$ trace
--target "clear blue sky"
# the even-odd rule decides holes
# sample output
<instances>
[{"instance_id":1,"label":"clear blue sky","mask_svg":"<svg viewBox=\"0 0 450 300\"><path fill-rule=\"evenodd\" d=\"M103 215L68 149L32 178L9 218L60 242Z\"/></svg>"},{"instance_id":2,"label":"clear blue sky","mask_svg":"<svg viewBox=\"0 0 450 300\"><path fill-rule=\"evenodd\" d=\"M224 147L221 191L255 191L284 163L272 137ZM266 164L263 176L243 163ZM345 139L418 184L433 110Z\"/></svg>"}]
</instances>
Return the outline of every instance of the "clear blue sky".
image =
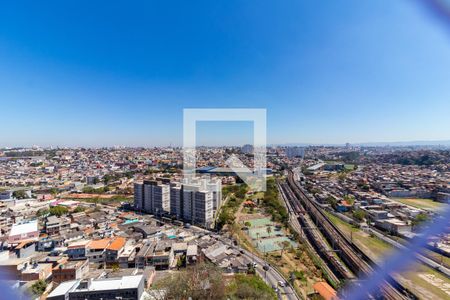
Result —
<instances>
[{"instance_id":1,"label":"clear blue sky","mask_svg":"<svg viewBox=\"0 0 450 300\"><path fill-rule=\"evenodd\" d=\"M182 108L220 108L224 107L268 108L268 143L330 143L450 139L450 32L414 1L405 0L339 1L268 1L260 0L148 1L30 1L20 4L15 1L0 4L0 146L37 145L101 146L116 145L174 145L182 143ZM242 128L221 126L199 129L203 144L250 142L251 127L244 123Z\"/></svg>"}]
</instances>

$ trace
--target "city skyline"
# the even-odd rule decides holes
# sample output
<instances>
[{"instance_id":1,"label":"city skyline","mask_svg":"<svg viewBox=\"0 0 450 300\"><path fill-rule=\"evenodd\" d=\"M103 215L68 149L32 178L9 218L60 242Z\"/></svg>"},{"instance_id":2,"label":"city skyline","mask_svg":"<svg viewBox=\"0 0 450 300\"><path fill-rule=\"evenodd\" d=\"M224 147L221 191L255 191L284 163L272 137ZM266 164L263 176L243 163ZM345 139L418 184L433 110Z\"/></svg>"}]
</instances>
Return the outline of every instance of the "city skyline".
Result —
<instances>
[{"instance_id":1,"label":"city skyline","mask_svg":"<svg viewBox=\"0 0 450 300\"><path fill-rule=\"evenodd\" d=\"M159 4L141 2L128 6L96 4L58 6L32 3L24 10L14 3L5 4L0 14L0 97L3 127L0 131L0 147L37 145L98 147L115 145L134 146L182 145L182 112L186 108L267 108L268 144L304 143L327 144L437 140L449 140L450 120L447 115L450 109L448 83L450 76L450 45L447 31L424 8L413 1L378 1L370 4L356 1L344 6L335 3L319 6L291 1L276 3L266 1L250 2L205 2L197 4L176 2ZM213 144L219 135L227 143L248 144L248 131L235 128L217 135L217 127L203 130L204 144Z\"/></svg>"}]
</instances>

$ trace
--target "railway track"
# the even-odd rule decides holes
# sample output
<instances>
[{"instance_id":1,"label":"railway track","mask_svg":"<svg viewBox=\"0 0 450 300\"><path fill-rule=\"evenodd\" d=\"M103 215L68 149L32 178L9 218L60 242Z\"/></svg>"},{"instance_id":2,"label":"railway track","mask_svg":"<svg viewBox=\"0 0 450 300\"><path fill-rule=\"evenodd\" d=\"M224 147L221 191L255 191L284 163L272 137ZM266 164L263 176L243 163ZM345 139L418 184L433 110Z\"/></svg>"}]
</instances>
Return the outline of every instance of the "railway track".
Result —
<instances>
[{"instance_id":1,"label":"railway track","mask_svg":"<svg viewBox=\"0 0 450 300\"><path fill-rule=\"evenodd\" d=\"M289 170L287 183L293 192L300 204L305 209L312 220L321 225L319 229L333 247L339 250L338 255L345 263L358 277L370 275L377 267L376 263L370 258L354 244L332 223L328 219L318 205L305 194L294 178L293 172ZM390 275L386 280L385 284L381 286L379 292L370 295L377 299L419 299ZM299 208L298 204L296 207Z\"/></svg>"},{"instance_id":2,"label":"railway track","mask_svg":"<svg viewBox=\"0 0 450 300\"><path fill-rule=\"evenodd\" d=\"M327 265L332 274L328 275L333 276L333 280L339 282L343 280L352 280L356 278L337 257L334 250L326 241L320 232L317 225L312 220L306 212L302 205L286 182L279 185L282 191L282 192L288 200L293 211L289 213L295 216L301 226L301 230L305 235L312 247Z\"/></svg>"}]
</instances>

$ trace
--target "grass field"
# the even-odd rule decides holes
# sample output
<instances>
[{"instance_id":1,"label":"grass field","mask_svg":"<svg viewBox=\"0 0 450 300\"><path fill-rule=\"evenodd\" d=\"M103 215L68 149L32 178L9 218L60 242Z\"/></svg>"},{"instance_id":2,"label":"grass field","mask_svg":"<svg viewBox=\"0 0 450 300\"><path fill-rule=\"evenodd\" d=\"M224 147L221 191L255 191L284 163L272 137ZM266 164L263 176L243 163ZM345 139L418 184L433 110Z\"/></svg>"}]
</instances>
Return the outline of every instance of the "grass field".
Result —
<instances>
[{"instance_id":1,"label":"grass field","mask_svg":"<svg viewBox=\"0 0 450 300\"><path fill-rule=\"evenodd\" d=\"M407 205L422 209L430 210L434 211L444 209L447 204L439 202L434 201L430 199L412 198L394 198L392 199L396 201L404 204Z\"/></svg>"},{"instance_id":2,"label":"grass field","mask_svg":"<svg viewBox=\"0 0 450 300\"><path fill-rule=\"evenodd\" d=\"M450 287L449 280L444 276L440 273L430 268L420 264L415 264L410 270L404 273L395 275L396 279L409 288L413 287L414 293L421 299L450 299Z\"/></svg>"},{"instance_id":3,"label":"grass field","mask_svg":"<svg viewBox=\"0 0 450 300\"><path fill-rule=\"evenodd\" d=\"M431 268L422 264L416 263L411 266L409 271L399 274L395 276L398 280L419 297L419 299L449 299L450 295L450 280ZM326 212L327 217L341 230L348 236L352 236L354 243L365 253L374 260L379 262L386 258L393 249L390 245L376 237L371 236L365 232L345 222L329 213Z\"/></svg>"},{"instance_id":4,"label":"grass field","mask_svg":"<svg viewBox=\"0 0 450 300\"><path fill-rule=\"evenodd\" d=\"M344 167L346 170L354 170L355 165L353 164L345 164Z\"/></svg>"},{"instance_id":5,"label":"grass field","mask_svg":"<svg viewBox=\"0 0 450 300\"><path fill-rule=\"evenodd\" d=\"M392 250L392 247L388 244L380 239L372 236L331 214L326 212L327 217L342 231L346 234L346 236L351 238L355 244L362 249L364 253L365 253L374 260L380 262L387 253Z\"/></svg>"}]
</instances>

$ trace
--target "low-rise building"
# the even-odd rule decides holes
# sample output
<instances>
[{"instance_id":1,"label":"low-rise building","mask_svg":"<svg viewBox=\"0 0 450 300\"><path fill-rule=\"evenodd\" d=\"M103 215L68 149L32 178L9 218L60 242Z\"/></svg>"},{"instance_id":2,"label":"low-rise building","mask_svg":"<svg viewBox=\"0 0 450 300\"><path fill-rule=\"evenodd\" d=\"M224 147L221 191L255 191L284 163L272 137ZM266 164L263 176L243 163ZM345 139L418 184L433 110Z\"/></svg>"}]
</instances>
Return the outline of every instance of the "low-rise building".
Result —
<instances>
[{"instance_id":1,"label":"low-rise building","mask_svg":"<svg viewBox=\"0 0 450 300\"><path fill-rule=\"evenodd\" d=\"M38 225L37 220L33 220L31 221L26 221L19 223L13 224L10 232L8 238L8 243L11 244L18 244L24 241L30 241L28 240L37 241L39 236Z\"/></svg>"},{"instance_id":2,"label":"low-rise building","mask_svg":"<svg viewBox=\"0 0 450 300\"><path fill-rule=\"evenodd\" d=\"M93 240L87 245L86 250L86 257L92 262L104 262L105 258L105 253L107 246L111 243L111 239L109 238L106 238L98 240Z\"/></svg>"},{"instance_id":3,"label":"low-rise building","mask_svg":"<svg viewBox=\"0 0 450 300\"><path fill-rule=\"evenodd\" d=\"M144 291L145 280L143 275L136 275L132 276L125 276L117 278L95 279L69 281L61 283L58 287L49 294L47 298L49 300L87 300L110 299L140 300Z\"/></svg>"},{"instance_id":4,"label":"low-rise building","mask_svg":"<svg viewBox=\"0 0 450 300\"><path fill-rule=\"evenodd\" d=\"M66 281L74 280L82 278L89 273L89 263L87 259L83 260L75 261L71 261L64 263L58 265L58 266L54 267L52 273L53 273L52 280L57 283L60 283Z\"/></svg>"},{"instance_id":5,"label":"low-rise building","mask_svg":"<svg viewBox=\"0 0 450 300\"><path fill-rule=\"evenodd\" d=\"M90 242L89 240L81 240L83 241L79 241L69 244L67 247L66 254L68 255L69 259L74 260L85 259L86 257L86 249Z\"/></svg>"},{"instance_id":6,"label":"low-rise building","mask_svg":"<svg viewBox=\"0 0 450 300\"><path fill-rule=\"evenodd\" d=\"M24 269L21 270L21 275L20 280L24 281L45 280L51 276L52 274L52 264L50 263L39 264L35 262L34 263L30 263L26 265Z\"/></svg>"},{"instance_id":7,"label":"low-rise building","mask_svg":"<svg viewBox=\"0 0 450 300\"><path fill-rule=\"evenodd\" d=\"M105 259L106 263L112 264L113 263L118 263L118 259L120 255L123 251L126 243L126 239L122 237L117 237L112 240L112 241L105 249Z\"/></svg>"}]
</instances>

